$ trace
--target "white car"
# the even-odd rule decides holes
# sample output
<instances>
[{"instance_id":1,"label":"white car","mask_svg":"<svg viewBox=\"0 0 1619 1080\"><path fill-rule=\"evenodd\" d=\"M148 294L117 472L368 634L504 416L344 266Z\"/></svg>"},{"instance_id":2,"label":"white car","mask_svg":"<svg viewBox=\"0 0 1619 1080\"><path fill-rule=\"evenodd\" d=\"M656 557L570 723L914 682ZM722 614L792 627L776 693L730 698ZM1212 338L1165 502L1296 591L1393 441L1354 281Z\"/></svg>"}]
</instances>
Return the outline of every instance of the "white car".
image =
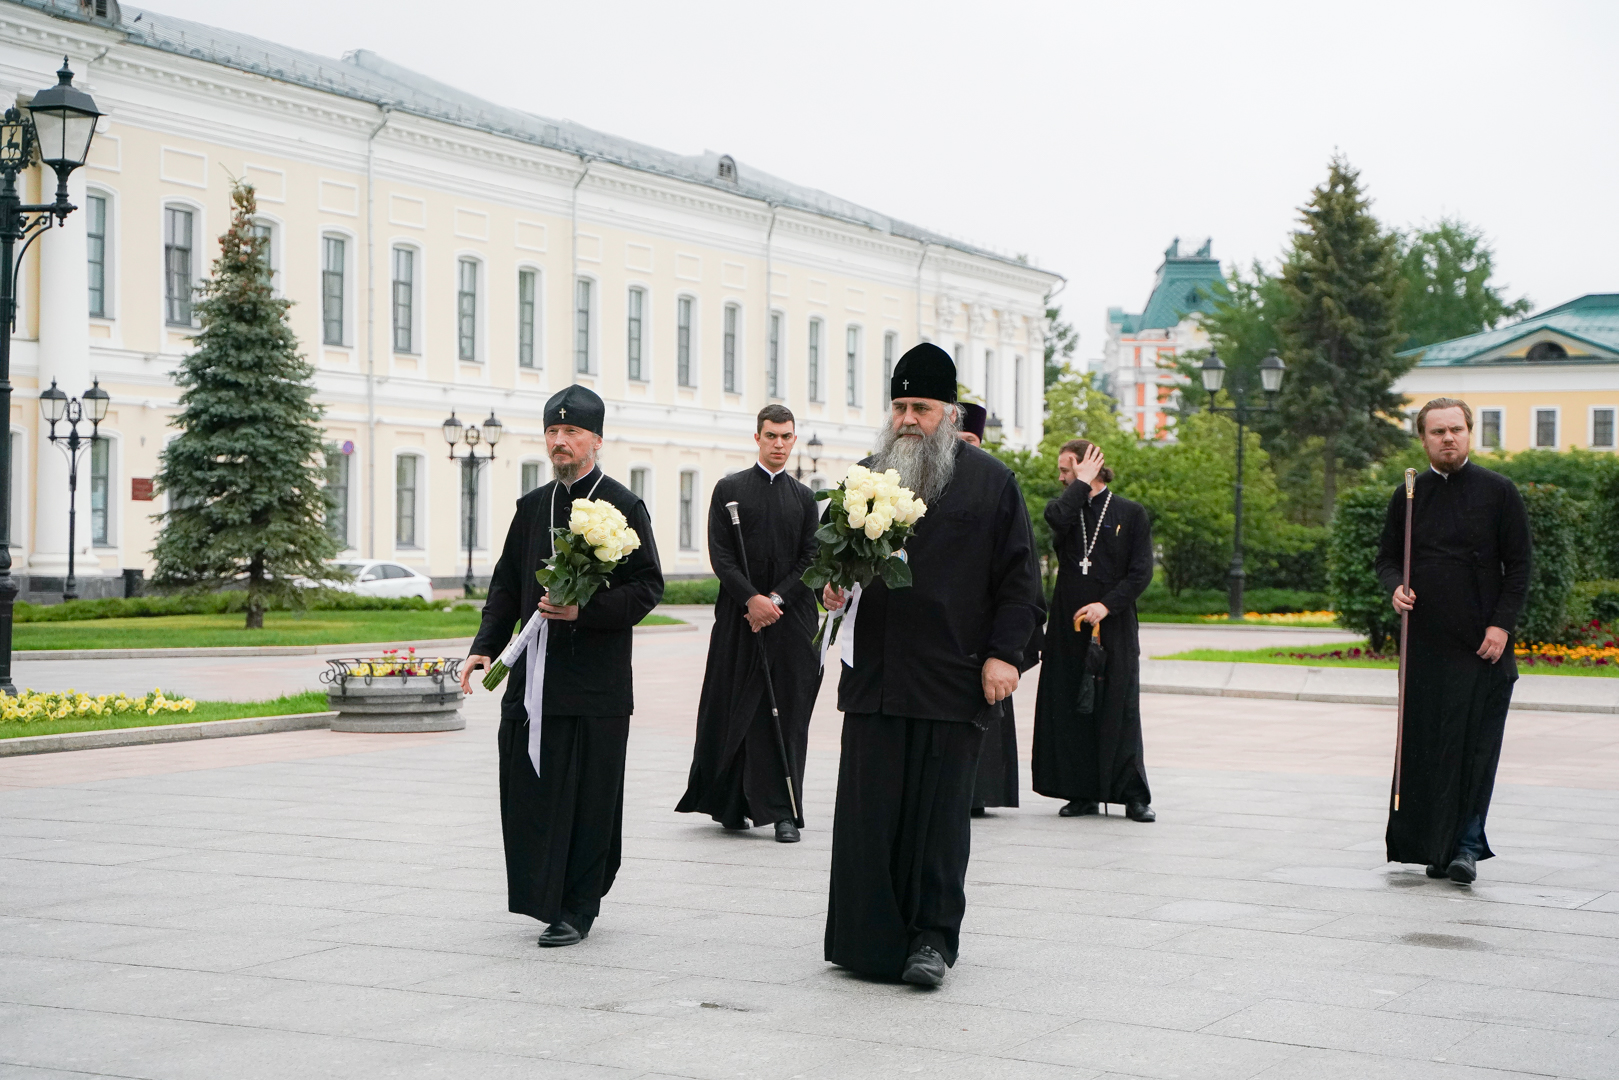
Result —
<instances>
[{"instance_id":1,"label":"white car","mask_svg":"<svg viewBox=\"0 0 1619 1080\"><path fill-rule=\"evenodd\" d=\"M353 581L335 586L344 590L365 595L391 598L418 597L430 602L434 599L431 579L412 569L397 563L381 560L339 561L336 565L353 573Z\"/></svg>"}]
</instances>

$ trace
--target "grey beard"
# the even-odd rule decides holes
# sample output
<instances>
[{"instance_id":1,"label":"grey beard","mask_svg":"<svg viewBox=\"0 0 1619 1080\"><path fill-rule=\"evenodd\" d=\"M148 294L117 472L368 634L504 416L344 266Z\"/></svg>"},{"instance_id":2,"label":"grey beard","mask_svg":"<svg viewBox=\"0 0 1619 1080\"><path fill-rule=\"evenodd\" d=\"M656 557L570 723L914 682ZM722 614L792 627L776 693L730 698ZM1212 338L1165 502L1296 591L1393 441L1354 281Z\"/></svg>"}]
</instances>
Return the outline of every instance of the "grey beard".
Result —
<instances>
[{"instance_id":1,"label":"grey beard","mask_svg":"<svg viewBox=\"0 0 1619 1080\"><path fill-rule=\"evenodd\" d=\"M553 462L553 470L554 478L566 485L570 485L579 477L587 474L594 468L595 462L592 457L578 462L560 464Z\"/></svg>"},{"instance_id":2,"label":"grey beard","mask_svg":"<svg viewBox=\"0 0 1619 1080\"><path fill-rule=\"evenodd\" d=\"M910 489L926 503L932 504L946 488L952 476L956 461L959 427L947 412L933 433L918 439L905 439L891 424L883 429L873 461L874 472L894 468L900 475L902 485ZM915 431L913 427L904 430Z\"/></svg>"}]
</instances>

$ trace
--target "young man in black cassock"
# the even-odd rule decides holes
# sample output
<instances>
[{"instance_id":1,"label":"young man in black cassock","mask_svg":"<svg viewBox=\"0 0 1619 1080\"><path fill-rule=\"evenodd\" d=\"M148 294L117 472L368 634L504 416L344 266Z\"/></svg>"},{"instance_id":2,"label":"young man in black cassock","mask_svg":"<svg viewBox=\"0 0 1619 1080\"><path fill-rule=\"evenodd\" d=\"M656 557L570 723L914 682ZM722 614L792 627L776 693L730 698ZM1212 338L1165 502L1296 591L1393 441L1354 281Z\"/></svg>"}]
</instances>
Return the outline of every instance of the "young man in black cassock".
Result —
<instances>
[{"instance_id":1,"label":"young man in black cassock","mask_svg":"<svg viewBox=\"0 0 1619 1080\"><path fill-rule=\"evenodd\" d=\"M987 807L1018 807L1019 797L1017 730L1012 697L1002 701L1003 715L990 718L985 731L975 780L971 812L974 817L986 816ZM961 412L959 439L975 447L982 447L988 414L984 406L969 402L957 404ZM1041 631L1037 628L1023 659L1018 665L1020 675L1039 662Z\"/></svg>"},{"instance_id":2,"label":"young man in black cassock","mask_svg":"<svg viewBox=\"0 0 1619 1080\"><path fill-rule=\"evenodd\" d=\"M773 824L777 842L798 842L803 806L794 814L793 799L800 799L810 717L820 679L819 658L811 642L818 617L815 597L800 579L817 552L818 510L811 491L786 471L796 437L793 415L785 406L768 405L757 415L755 440L760 452L755 465L719 480L711 497L708 530L710 561L720 583L697 722L695 746L687 789L676 810L707 813L729 830ZM793 786L791 800L764 679L759 649L766 649ZM738 502L748 573L744 572L727 503Z\"/></svg>"},{"instance_id":3,"label":"young man in black cassock","mask_svg":"<svg viewBox=\"0 0 1619 1080\"><path fill-rule=\"evenodd\" d=\"M633 710L632 629L657 605L664 587L649 516L641 498L602 472L597 462L606 410L599 396L575 384L551 397L544 411L546 441L555 479L520 498L490 585L479 631L463 669L462 686L468 694L474 674L507 646L516 623L537 617L550 621L540 716L533 716L525 704L527 658L519 658L507 678L498 737L502 820L510 910L550 924L537 943L544 947L574 945L588 935L620 864L623 789L629 717ZM586 605L551 605L533 575L553 553L551 528L567 528L575 499L605 500L620 510L641 541ZM538 773L530 756L538 753Z\"/></svg>"},{"instance_id":4,"label":"young man in black cassock","mask_svg":"<svg viewBox=\"0 0 1619 1080\"><path fill-rule=\"evenodd\" d=\"M1096 815L1100 803L1123 803L1128 818L1142 823L1156 820L1145 770L1139 695L1140 645L1135 602L1153 578L1153 552L1149 519L1142 505L1116 495L1107 485L1113 478L1098 447L1081 438L1065 444L1059 454L1059 475L1066 489L1044 509L1059 559L1058 578L1043 656L1034 726L1033 787L1039 794L1068 800L1058 813L1063 816ZM1094 681L1090 709L1081 711L1082 682L1086 677L1088 651L1099 641L1106 657L1100 679Z\"/></svg>"},{"instance_id":5,"label":"young man in black cassock","mask_svg":"<svg viewBox=\"0 0 1619 1080\"><path fill-rule=\"evenodd\" d=\"M950 356L927 342L901 357L891 380L892 413L869 468L893 468L928 507L906 547L914 583L891 591L880 580L849 598L828 586L823 595L829 609L851 606L838 640L843 659L838 706L844 714L825 944L825 959L860 973L937 986L957 957L971 829L970 807L984 723L1017 686L1019 662L1044 609L1034 538L1021 491L1012 472L992 456L956 439L956 371Z\"/></svg>"},{"instance_id":6,"label":"young man in black cassock","mask_svg":"<svg viewBox=\"0 0 1619 1080\"><path fill-rule=\"evenodd\" d=\"M1473 419L1470 407L1460 400L1439 397L1420 409L1416 424L1431 466L1417 475L1412 500L1401 484L1392 495L1376 561L1376 572L1396 611L1409 612L1399 810L1391 799L1386 838L1388 861L1427 864L1427 875L1469 885L1476 877L1476 862L1493 856L1484 831L1513 685L1518 675L1511 637L1526 597L1531 557L1531 536L1526 510L1514 483L1500 474L1468 462ZM1403 588L1404 527L1408 508L1412 515L1411 588Z\"/></svg>"}]
</instances>

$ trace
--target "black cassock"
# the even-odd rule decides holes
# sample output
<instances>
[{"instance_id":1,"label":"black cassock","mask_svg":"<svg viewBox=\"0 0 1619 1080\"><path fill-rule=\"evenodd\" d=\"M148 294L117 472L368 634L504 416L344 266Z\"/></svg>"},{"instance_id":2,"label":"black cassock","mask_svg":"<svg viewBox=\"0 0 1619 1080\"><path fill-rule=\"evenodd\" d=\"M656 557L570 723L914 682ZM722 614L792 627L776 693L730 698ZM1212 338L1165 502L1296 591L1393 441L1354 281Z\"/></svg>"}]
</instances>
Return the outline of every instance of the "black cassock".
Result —
<instances>
[{"instance_id":1,"label":"black cassock","mask_svg":"<svg viewBox=\"0 0 1619 1080\"><path fill-rule=\"evenodd\" d=\"M676 811L705 813L732 828L794 819L769 711L760 658L761 641L769 651L770 667L796 791L801 794L809 721L820 679L819 657L811 643L817 620L816 599L800 578L816 555L817 506L809 489L784 471L773 477L757 464L719 481L710 502L708 541L711 564L721 584L709 648L688 787ZM782 619L754 635L744 617L749 598L774 592L784 600ZM751 577L744 575L726 503L738 502Z\"/></svg>"},{"instance_id":2,"label":"black cassock","mask_svg":"<svg viewBox=\"0 0 1619 1080\"><path fill-rule=\"evenodd\" d=\"M1019 807L1018 744L1013 700L1009 697L1003 701L1003 713L999 718L991 717L985 729L975 779L972 806L974 810L990 807ZM1018 664L1020 676L1040 662L1043 633L1038 627L1025 649L1023 660Z\"/></svg>"},{"instance_id":3,"label":"black cassock","mask_svg":"<svg viewBox=\"0 0 1619 1080\"><path fill-rule=\"evenodd\" d=\"M855 620L854 665L841 668L839 707L844 714L824 958L838 965L878 977L899 978L908 955L920 945L931 945L953 966L965 907L964 881L970 850L970 811L985 710L981 670L991 656L1017 666L1044 610L1034 538L1023 497L1011 470L983 450L958 442L955 472L947 488L928 508L906 548L914 579L911 587L890 591L879 581L862 591Z\"/></svg>"},{"instance_id":4,"label":"black cassock","mask_svg":"<svg viewBox=\"0 0 1619 1080\"><path fill-rule=\"evenodd\" d=\"M1073 483L1046 506L1045 517L1052 529L1060 566L1043 655L1035 718L1032 766L1034 791L1049 797L1105 803L1152 802L1145 770L1139 695L1140 645L1136 601L1150 583L1154 569L1150 522L1142 505L1103 490L1092 497L1088 484ZM1107 657L1103 677L1090 714L1077 710L1086 653L1097 628L1074 631L1075 611L1100 601L1110 612L1100 625L1100 640ZM1095 539L1086 568L1080 516L1084 521L1083 536Z\"/></svg>"},{"instance_id":5,"label":"black cassock","mask_svg":"<svg viewBox=\"0 0 1619 1080\"><path fill-rule=\"evenodd\" d=\"M521 657L507 678L498 737L502 820L510 910L550 924L563 918L581 932L589 930L620 863L623 781L629 717L633 711L632 630L658 603L664 587L649 516L641 499L597 468L568 488L555 480L521 497L495 570L472 653L496 657L511 639L514 624L534 616L544 591L533 576L552 552L549 526L566 528L575 497L609 501L623 513L642 541L572 622L553 620L549 631L541 733L541 775L537 776L527 752L530 719L523 703L526 661Z\"/></svg>"},{"instance_id":6,"label":"black cassock","mask_svg":"<svg viewBox=\"0 0 1619 1080\"><path fill-rule=\"evenodd\" d=\"M1468 463L1447 478L1430 468L1418 474L1414 490L1411 587L1417 599L1409 618L1400 811L1394 812L1391 798L1386 840L1388 861L1446 866L1454 857L1471 826L1469 845L1477 859L1492 857L1482 829L1491 798L1512 689L1518 673L1511 639L1494 665L1475 655L1491 625L1512 633L1525 601L1530 570L1531 540L1526 510L1514 483L1496 472ZM1407 497L1402 483L1391 498L1376 562L1378 578L1390 596L1401 581Z\"/></svg>"}]
</instances>

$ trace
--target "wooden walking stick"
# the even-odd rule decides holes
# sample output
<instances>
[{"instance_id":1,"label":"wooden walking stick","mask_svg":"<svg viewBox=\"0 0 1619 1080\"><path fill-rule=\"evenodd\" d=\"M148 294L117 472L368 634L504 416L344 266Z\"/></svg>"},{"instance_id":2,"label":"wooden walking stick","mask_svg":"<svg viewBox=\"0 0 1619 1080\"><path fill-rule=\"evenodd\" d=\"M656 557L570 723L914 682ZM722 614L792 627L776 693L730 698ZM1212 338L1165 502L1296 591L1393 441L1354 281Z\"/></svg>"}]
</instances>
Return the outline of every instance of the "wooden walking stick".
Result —
<instances>
[{"instance_id":1,"label":"wooden walking stick","mask_svg":"<svg viewBox=\"0 0 1619 1080\"><path fill-rule=\"evenodd\" d=\"M1396 754L1394 780L1393 809L1397 812L1400 806L1401 772L1403 744L1404 709L1406 694L1409 611L1404 611L1401 616L1398 668L1397 723ZM1415 468L1407 468L1405 475L1406 507L1404 527L1404 558L1402 587L1409 595L1411 572L1412 532L1412 514L1414 502L1414 487L1416 472Z\"/></svg>"},{"instance_id":2,"label":"wooden walking stick","mask_svg":"<svg viewBox=\"0 0 1619 1080\"><path fill-rule=\"evenodd\" d=\"M797 828L805 827L799 810L792 774L792 768L786 747L762 629L754 635L759 645L760 658L771 715L773 729L784 773L790 808ZM748 566L745 544L740 522L739 505L735 500L726 504L736 538L738 553L744 575L751 580L751 572Z\"/></svg>"}]
</instances>

